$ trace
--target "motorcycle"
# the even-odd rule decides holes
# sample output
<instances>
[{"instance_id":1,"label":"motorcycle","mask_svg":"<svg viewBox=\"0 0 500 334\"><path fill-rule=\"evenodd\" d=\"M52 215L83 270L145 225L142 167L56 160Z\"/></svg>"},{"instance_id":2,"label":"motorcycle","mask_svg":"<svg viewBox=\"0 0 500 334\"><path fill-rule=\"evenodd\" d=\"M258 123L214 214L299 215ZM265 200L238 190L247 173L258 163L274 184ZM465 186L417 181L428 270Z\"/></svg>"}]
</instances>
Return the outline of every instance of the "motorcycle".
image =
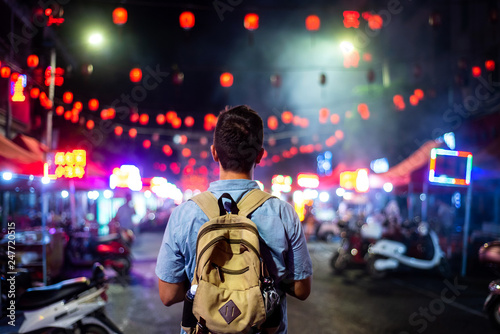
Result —
<instances>
[{"instance_id":1,"label":"motorcycle","mask_svg":"<svg viewBox=\"0 0 500 334\"><path fill-rule=\"evenodd\" d=\"M0 319L0 333L49 333L60 334L67 333L122 334L121 330L106 316L104 309L108 299L106 293L107 289L106 280L102 265L96 263L93 268L91 279L83 277L66 280L53 285L28 289L14 302L13 296L9 296L10 302L5 307L6 315ZM2 291L15 291L15 281L4 277L2 281Z\"/></svg>"},{"instance_id":2,"label":"motorcycle","mask_svg":"<svg viewBox=\"0 0 500 334\"><path fill-rule=\"evenodd\" d=\"M494 280L490 283L488 288L490 292L485 301L483 309L487 315L492 325L496 330L500 330L500 280ZM488 267L498 276L500 273L500 241L494 241L484 244L479 250L479 261Z\"/></svg>"},{"instance_id":3,"label":"motorcycle","mask_svg":"<svg viewBox=\"0 0 500 334\"><path fill-rule=\"evenodd\" d=\"M354 229L349 227L347 222L340 221L338 225L341 230L340 236L342 237L341 244L330 260L330 265L335 274L340 274L351 264L356 264L361 265L365 264L365 256L367 253L370 246L374 241L372 238L368 238L363 234L363 230L366 226L363 220L358 220Z\"/></svg>"},{"instance_id":4,"label":"motorcycle","mask_svg":"<svg viewBox=\"0 0 500 334\"><path fill-rule=\"evenodd\" d=\"M409 227L406 234L402 234L400 240L391 240L387 238L382 238L370 247L368 251L367 268L368 273L371 277L376 279L385 277L388 271L392 271L404 269L409 269L430 270L437 269L441 275L447 278L451 275L451 269L444 252L440 247L438 237L434 231L430 229L426 223L418 223L414 229L413 225Z\"/></svg>"},{"instance_id":5,"label":"motorcycle","mask_svg":"<svg viewBox=\"0 0 500 334\"><path fill-rule=\"evenodd\" d=\"M130 273L131 265L132 265L130 248L119 235L115 234L106 236L92 236L87 232L76 232L68 231L68 240L65 252L66 259L73 265L78 266L91 266L94 261L98 261L106 267L110 267L117 272L120 277L126 276Z\"/></svg>"}]
</instances>

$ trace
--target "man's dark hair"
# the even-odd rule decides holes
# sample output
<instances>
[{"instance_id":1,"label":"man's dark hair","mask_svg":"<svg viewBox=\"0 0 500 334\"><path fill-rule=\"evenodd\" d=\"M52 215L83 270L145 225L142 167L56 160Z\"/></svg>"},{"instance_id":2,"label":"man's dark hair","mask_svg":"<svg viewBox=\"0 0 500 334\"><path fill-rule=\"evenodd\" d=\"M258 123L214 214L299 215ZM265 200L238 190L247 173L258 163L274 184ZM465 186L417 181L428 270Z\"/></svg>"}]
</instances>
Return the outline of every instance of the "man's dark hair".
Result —
<instances>
[{"instance_id":1,"label":"man's dark hair","mask_svg":"<svg viewBox=\"0 0 500 334\"><path fill-rule=\"evenodd\" d=\"M256 112L247 106L241 105L222 111L219 115L215 129L214 136L214 146L220 161L221 165L224 170L236 172L249 172L253 166L257 157L263 146L263 120Z\"/></svg>"}]
</instances>

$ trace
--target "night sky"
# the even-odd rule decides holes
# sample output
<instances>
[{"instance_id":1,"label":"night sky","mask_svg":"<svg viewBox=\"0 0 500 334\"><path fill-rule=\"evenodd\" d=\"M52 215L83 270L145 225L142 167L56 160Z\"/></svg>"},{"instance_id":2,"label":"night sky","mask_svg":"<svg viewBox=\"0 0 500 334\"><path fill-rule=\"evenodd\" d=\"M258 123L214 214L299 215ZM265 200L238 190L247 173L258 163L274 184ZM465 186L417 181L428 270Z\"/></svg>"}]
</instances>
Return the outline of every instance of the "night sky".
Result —
<instances>
[{"instance_id":1,"label":"night sky","mask_svg":"<svg viewBox=\"0 0 500 334\"><path fill-rule=\"evenodd\" d=\"M276 116L280 122L276 130L266 129L268 163L256 173L263 178L278 173L316 172L316 154L328 150L332 152L334 166L341 161L354 168L367 166L372 159L387 157L392 166L401 161L428 139L434 139L453 126L443 117L453 91L457 60L465 55L470 64L488 55L470 53L471 45L451 38L457 23L472 31L476 19L490 8L486 1L468 8L448 1L258 1L88 1L70 0L63 5L65 23L53 28L62 48L57 48L57 65L66 69L65 86L56 88L56 105L61 104L63 91L72 91L76 99L85 103L95 97L100 103L99 111L93 112L85 108L80 115L80 127L55 115L55 127L60 149L82 144L92 152L93 159L110 168L122 163L137 163L149 177L161 172L152 167L155 163L186 162L180 154L181 148L190 147L198 165L210 166L210 158L199 159L201 152L208 150L212 133L203 130L203 118L208 113L216 114L226 106L246 104L259 111L266 125L268 117ZM385 20L381 30L369 30L367 21L360 17L360 29L344 28L344 10L377 13ZM156 115L175 110L180 118L194 116L195 126L177 129L156 124ZM41 30L23 54L34 52L40 55L42 66L48 66L50 41ZM339 46L342 41L351 41L361 57L357 67L344 68L342 51ZM157 73L148 90L143 83L135 84L129 81L129 70L135 67L142 68L144 79L148 74ZM310 121L307 128L282 123L281 114L287 110ZM179 15L188 9L196 16L195 26L187 32L179 26ZM112 11L120 5L128 10L128 22L120 27L112 23ZM247 13L259 14L259 28L251 33L243 27L243 20ZM313 13L321 18L321 30L313 32L305 30L305 18ZM339 115L340 122L336 124L318 122L321 107ZM90 32L102 32L105 41L100 48L91 48L86 41ZM315 145L315 151L285 158L283 153L301 145ZM149 115L149 125L141 126L130 122L130 112ZM100 121L100 109L114 107L118 112L113 121ZM234 75L234 84L228 88L221 87L218 76L227 71ZM2 3L2 30L4 37L9 30L10 13ZM415 89L422 89L426 96L413 107L408 100ZM395 94L403 95L406 109L398 111L392 102ZM331 148L325 143L338 130L343 131L343 137ZM189 140L184 146L173 143L174 134L186 134ZM358 111L360 103L369 106L370 118L362 119ZM167 158L161 150L165 143L173 147L174 154ZM96 121L93 131L86 130L82 119ZM112 131L119 124L126 131L118 139ZM138 136L131 140L126 133L133 126L138 129ZM20 1L27 8L34 10L36 1ZM146 138L154 143L148 150L141 147ZM439 17L440 25L430 25L429 17ZM94 71L89 75L81 71L91 63ZM280 85L272 85L271 76L279 77ZM273 155L281 156L279 163L271 163ZM174 82L183 74L182 84ZM454 51L462 46L462 55ZM14 29L21 32L21 22ZM168 168L163 174L171 177Z\"/></svg>"}]
</instances>

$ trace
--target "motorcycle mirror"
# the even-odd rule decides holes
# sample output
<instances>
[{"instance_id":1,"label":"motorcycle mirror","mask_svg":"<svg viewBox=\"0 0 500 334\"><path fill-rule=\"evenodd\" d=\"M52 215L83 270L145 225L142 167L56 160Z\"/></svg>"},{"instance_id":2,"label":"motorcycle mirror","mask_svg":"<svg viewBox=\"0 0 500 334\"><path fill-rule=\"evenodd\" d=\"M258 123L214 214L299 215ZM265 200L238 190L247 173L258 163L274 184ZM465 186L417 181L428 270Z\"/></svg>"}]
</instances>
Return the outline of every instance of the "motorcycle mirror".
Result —
<instances>
[{"instance_id":1,"label":"motorcycle mirror","mask_svg":"<svg viewBox=\"0 0 500 334\"><path fill-rule=\"evenodd\" d=\"M104 274L104 269L103 265L98 262L94 263L92 271L92 281L100 283L104 282L106 279L105 272Z\"/></svg>"}]
</instances>

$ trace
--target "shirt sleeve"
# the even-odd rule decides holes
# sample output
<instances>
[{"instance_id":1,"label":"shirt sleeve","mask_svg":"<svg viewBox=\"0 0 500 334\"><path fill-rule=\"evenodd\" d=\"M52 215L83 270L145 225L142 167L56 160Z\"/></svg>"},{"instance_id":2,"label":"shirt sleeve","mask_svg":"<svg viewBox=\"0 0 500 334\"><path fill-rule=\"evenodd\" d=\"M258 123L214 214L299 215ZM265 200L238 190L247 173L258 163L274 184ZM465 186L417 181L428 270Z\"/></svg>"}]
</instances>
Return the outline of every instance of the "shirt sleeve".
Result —
<instances>
[{"instance_id":1,"label":"shirt sleeve","mask_svg":"<svg viewBox=\"0 0 500 334\"><path fill-rule=\"evenodd\" d=\"M167 224L158 255L155 272L160 280L170 283L180 283L186 280L185 265L185 259L181 249L182 244L180 239L182 235L181 230L181 206L178 206L172 213Z\"/></svg>"},{"instance_id":2,"label":"shirt sleeve","mask_svg":"<svg viewBox=\"0 0 500 334\"><path fill-rule=\"evenodd\" d=\"M285 260L288 273L286 280L302 280L312 275L312 263L300 220L297 214L291 205L286 203L282 206L281 215L288 236L289 250Z\"/></svg>"}]
</instances>

